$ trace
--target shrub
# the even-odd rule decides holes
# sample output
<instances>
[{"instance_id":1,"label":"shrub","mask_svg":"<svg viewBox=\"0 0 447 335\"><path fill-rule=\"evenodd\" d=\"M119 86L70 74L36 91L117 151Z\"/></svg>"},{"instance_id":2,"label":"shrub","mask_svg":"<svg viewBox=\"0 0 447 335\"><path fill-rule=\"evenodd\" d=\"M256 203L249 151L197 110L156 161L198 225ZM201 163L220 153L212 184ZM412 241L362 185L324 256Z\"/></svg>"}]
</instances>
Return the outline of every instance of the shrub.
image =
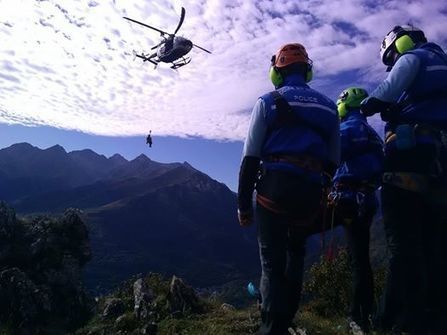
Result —
<instances>
[{"instance_id":1,"label":"shrub","mask_svg":"<svg viewBox=\"0 0 447 335\"><path fill-rule=\"evenodd\" d=\"M326 317L337 315L345 315L351 298L351 273L349 263L349 256L345 248L337 250L335 257L329 257L326 255L321 256L320 261L312 266L309 271L307 280L305 281L303 289L303 295L310 299L308 306L310 308L319 315Z\"/></svg>"}]
</instances>

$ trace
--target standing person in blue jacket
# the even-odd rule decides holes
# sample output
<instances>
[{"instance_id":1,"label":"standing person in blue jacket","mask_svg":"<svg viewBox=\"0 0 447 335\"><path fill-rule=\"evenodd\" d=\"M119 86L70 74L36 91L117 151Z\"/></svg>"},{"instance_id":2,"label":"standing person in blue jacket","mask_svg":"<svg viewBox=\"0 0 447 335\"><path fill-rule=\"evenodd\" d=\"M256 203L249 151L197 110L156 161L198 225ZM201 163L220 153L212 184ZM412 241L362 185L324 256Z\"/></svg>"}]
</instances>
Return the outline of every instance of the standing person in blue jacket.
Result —
<instances>
[{"instance_id":1,"label":"standing person in blue jacket","mask_svg":"<svg viewBox=\"0 0 447 335\"><path fill-rule=\"evenodd\" d=\"M393 328L406 330L412 334L446 334L441 321L441 304L445 298L445 274L438 270L443 268L440 247L441 241L442 217L445 211L440 201L443 197L432 197L433 192L442 186L445 179L447 165L444 160L446 150L445 137L447 126L447 56L439 46L433 43L428 43L423 31L412 26L396 26L385 37L381 46L381 59L390 72L386 79L362 102L361 111L368 116L381 111L381 118L387 122L385 128L385 158L382 190L381 194L384 224L390 253L389 268L385 290L381 307L377 316L378 326L386 331Z\"/></svg>"},{"instance_id":2,"label":"standing person in blue jacket","mask_svg":"<svg viewBox=\"0 0 447 335\"><path fill-rule=\"evenodd\" d=\"M271 59L270 78L276 90L259 98L253 109L248 134L245 141L239 177L238 198L238 213L240 226L249 226L253 220L252 196L256 185L256 219L258 226L258 240L262 271L260 289L262 298L260 335L285 335L298 309L301 292L306 233L302 228L314 221L321 209L323 196L323 173L333 173L339 162L339 122L335 105L329 98L310 88L307 84L312 78L312 63L305 49L300 43L286 44Z\"/></svg>"},{"instance_id":3,"label":"standing person in blue jacket","mask_svg":"<svg viewBox=\"0 0 447 335\"><path fill-rule=\"evenodd\" d=\"M343 222L346 235L352 273L353 284L349 323L355 322L360 328L366 332L370 329L370 317L373 311L374 292L373 277L370 262L369 251L370 229L371 223L378 206L377 198L375 192L380 183L383 166L383 141L376 132L367 122L365 116L360 113L360 104L368 95L364 89L357 87L350 87L341 93L337 102L338 114L341 122L340 126L341 142L341 163L337 170L333 179L333 189L329 196L329 200L333 203L337 219Z\"/></svg>"}]
</instances>

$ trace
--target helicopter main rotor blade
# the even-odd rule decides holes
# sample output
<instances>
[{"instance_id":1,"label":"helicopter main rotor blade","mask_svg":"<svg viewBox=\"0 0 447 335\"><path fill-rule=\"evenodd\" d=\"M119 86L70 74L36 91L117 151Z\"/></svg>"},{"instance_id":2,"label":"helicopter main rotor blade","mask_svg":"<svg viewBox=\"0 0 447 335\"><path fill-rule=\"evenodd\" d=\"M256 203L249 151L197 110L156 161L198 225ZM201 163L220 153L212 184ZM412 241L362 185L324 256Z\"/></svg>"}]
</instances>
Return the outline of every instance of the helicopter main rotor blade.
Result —
<instances>
[{"instance_id":1,"label":"helicopter main rotor blade","mask_svg":"<svg viewBox=\"0 0 447 335\"><path fill-rule=\"evenodd\" d=\"M204 48L199 46L195 44L193 44L193 46L198 48L210 54L212 54L212 53Z\"/></svg>"},{"instance_id":2,"label":"helicopter main rotor blade","mask_svg":"<svg viewBox=\"0 0 447 335\"><path fill-rule=\"evenodd\" d=\"M176 34L182 25L185 17L185 12L186 12L184 7L182 7L180 20L178 25L176 29L173 34L174 35Z\"/></svg>"},{"instance_id":3,"label":"helicopter main rotor blade","mask_svg":"<svg viewBox=\"0 0 447 335\"><path fill-rule=\"evenodd\" d=\"M161 33L163 35L168 35L170 34L166 32L159 29L143 23L127 17L122 17L125 19L130 21L141 25L154 30Z\"/></svg>"}]
</instances>

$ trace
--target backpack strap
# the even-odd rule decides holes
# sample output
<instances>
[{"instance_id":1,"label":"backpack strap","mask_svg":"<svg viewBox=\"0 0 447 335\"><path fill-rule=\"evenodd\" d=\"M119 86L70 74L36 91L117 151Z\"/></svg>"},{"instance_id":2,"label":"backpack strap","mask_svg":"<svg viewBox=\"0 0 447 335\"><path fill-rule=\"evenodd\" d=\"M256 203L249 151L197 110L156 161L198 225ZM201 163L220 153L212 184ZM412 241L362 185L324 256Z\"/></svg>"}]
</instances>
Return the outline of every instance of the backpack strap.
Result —
<instances>
[{"instance_id":1,"label":"backpack strap","mask_svg":"<svg viewBox=\"0 0 447 335\"><path fill-rule=\"evenodd\" d=\"M309 128L318 134L324 141L328 141L329 137L322 128L315 125L306 120L295 113L289 103L285 99L277 90L270 92L270 94L273 98L276 108L277 114L275 119L272 124L268 129L269 133L277 129L284 127L291 127L299 125L303 125Z\"/></svg>"}]
</instances>

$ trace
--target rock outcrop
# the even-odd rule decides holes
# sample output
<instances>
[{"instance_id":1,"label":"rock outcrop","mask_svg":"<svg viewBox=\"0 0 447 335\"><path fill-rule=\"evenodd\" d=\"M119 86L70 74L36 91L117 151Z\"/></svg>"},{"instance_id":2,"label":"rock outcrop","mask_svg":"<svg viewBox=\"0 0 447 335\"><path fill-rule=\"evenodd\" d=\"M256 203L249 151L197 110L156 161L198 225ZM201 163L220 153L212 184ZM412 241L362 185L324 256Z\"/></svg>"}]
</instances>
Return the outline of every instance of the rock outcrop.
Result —
<instances>
[{"instance_id":1,"label":"rock outcrop","mask_svg":"<svg viewBox=\"0 0 447 335\"><path fill-rule=\"evenodd\" d=\"M79 330L76 334L81 335L124 334L144 334L148 335L165 334L170 323L183 320L200 315L205 312L205 301L196 295L195 290L181 279L173 275L169 281L158 274L151 273L146 276L130 279L119 286L117 290L107 296L98 298L98 313L97 317L92 318L87 326Z\"/></svg>"},{"instance_id":2,"label":"rock outcrop","mask_svg":"<svg viewBox=\"0 0 447 335\"><path fill-rule=\"evenodd\" d=\"M171 282L169 292L167 297L169 309L170 309L171 313L198 312L200 311L200 306L198 298L193 288L188 285L180 278L173 276Z\"/></svg>"},{"instance_id":3,"label":"rock outcrop","mask_svg":"<svg viewBox=\"0 0 447 335\"><path fill-rule=\"evenodd\" d=\"M138 320L142 319L143 320L147 320L153 315L151 306L153 301L155 297L153 291L141 277L140 279L136 280L133 286L134 292L134 312L135 316Z\"/></svg>"},{"instance_id":4,"label":"rock outcrop","mask_svg":"<svg viewBox=\"0 0 447 335\"><path fill-rule=\"evenodd\" d=\"M40 216L28 221L17 219L14 210L7 206L4 202L0 202L0 324L7 324L14 330L14 334L47 334L49 329L60 328L61 332L70 331L77 328L85 322L92 313L93 303L82 286L81 277L81 269L91 257L87 228L81 218L79 211L72 209L67 210L60 218L56 219L45 216Z\"/></svg>"}]
</instances>

